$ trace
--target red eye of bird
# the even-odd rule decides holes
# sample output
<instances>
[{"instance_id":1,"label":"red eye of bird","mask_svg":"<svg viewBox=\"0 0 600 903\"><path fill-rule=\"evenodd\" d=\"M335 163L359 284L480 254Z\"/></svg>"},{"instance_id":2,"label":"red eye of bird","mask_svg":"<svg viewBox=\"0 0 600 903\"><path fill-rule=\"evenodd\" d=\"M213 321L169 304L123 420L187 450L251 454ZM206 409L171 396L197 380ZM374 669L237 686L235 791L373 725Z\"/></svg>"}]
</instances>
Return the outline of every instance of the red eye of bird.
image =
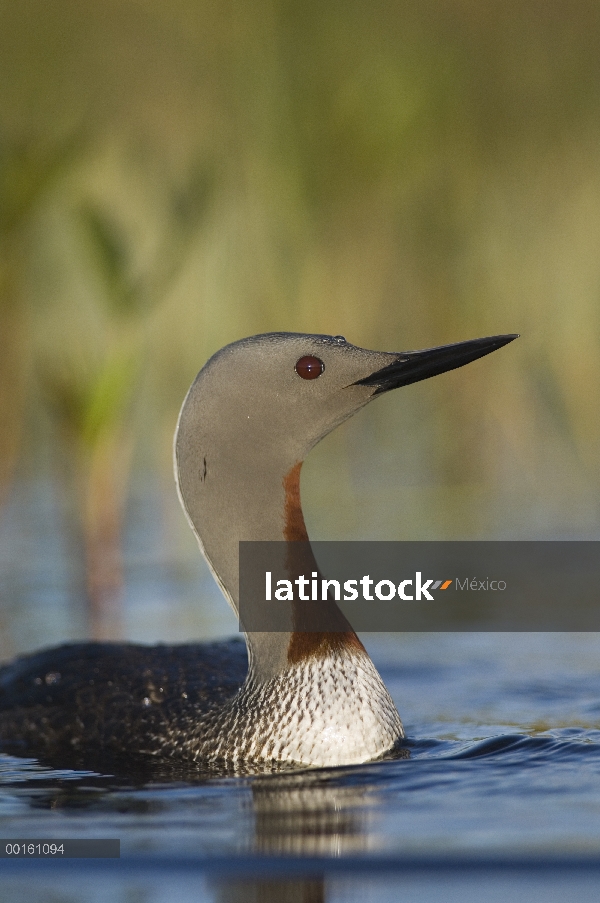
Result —
<instances>
[{"instance_id":1,"label":"red eye of bird","mask_svg":"<svg viewBox=\"0 0 600 903\"><path fill-rule=\"evenodd\" d=\"M323 361L314 356L304 356L298 360L295 366L296 371L300 377L306 380L312 380L318 378L323 372L325 368Z\"/></svg>"}]
</instances>

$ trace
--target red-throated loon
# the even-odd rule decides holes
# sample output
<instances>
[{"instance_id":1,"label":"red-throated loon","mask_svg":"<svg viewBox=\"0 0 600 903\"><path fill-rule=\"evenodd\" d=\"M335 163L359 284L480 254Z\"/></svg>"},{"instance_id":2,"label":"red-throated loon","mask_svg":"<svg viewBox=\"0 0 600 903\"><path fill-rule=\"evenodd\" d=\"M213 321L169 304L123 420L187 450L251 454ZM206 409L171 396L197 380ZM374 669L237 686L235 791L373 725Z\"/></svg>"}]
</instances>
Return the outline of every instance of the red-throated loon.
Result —
<instances>
[{"instance_id":1,"label":"red-throated loon","mask_svg":"<svg viewBox=\"0 0 600 903\"><path fill-rule=\"evenodd\" d=\"M348 630L333 632L246 633L247 657L240 641L178 646L77 643L26 656L0 669L0 745L5 749L41 757L80 756L150 756L158 760L236 764L283 763L316 766L335 766L370 761L393 749L405 736L399 714L363 645L348 625ZM379 394L465 365L513 341L514 335L489 337L416 352L393 353L364 350L337 336L274 333L250 337L224 347L208 361L192 384L181 409L174 442L176 484L184 511L218 584L236 613L239 601L238 552L240 540L307 541L299 491L300 466L307 453L322 438Z\"/></svg>"}]
</instances>

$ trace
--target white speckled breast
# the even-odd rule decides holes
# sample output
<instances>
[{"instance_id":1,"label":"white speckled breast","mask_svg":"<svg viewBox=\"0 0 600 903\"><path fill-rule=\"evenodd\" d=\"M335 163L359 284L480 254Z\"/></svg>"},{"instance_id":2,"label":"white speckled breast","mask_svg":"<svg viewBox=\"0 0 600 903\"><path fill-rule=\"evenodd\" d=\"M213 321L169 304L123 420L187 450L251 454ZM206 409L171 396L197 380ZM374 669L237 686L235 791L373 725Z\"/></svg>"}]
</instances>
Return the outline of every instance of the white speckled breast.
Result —
<instances>
[{"instance_id":1,"label":"white speckled breast","mask_svg":"<svg viewBox=\"0 0 600 903\"><path fill-rule=\"evenodd\" d=\"M187 752L197 759L234 762L282 762L324 767L361 763L376 758L392 748L404 735L400 717L376 669L366 653L352 649L343 649L334 654L306 660L290 666L284 673L262 684L257 684L250 676L225 710L221 709L214 721L203 725L194 738L190 738Z\"/></svg>"}]
</instances>

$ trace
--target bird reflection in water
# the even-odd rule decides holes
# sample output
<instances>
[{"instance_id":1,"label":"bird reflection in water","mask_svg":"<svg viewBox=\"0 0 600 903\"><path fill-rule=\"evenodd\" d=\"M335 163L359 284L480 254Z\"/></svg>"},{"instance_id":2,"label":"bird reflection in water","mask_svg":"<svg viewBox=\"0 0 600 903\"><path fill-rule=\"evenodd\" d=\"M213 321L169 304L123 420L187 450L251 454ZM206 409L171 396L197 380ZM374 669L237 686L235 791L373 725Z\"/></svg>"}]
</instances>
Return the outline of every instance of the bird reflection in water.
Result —
<instances>
[{"instance_id":1,"label":"bird reflection in water","mask_svg":"<svg viewBox=\"0 0 600 903\"><path fill-rule=\"evenodd\" d=\"M300 874L289 878L276 877L268 878L269 863L265 861L265 874L259 878L220 879L214 883L215 899L221 903L321 903L326 900L326 877L322 870L316 874L303 867L302 858L335 858L367 854L375 851L377 841L371 823L373 816L373 784L367 781L355 784L356 770L352 768L329 771L317 771L256 777L251 784L254 836L249 839L250 851L260 857L298 857ZM409 758L409 749L401 748L394 753L393 758ZM362 767L361 776L366 777Z\"/></svg>"}]
</instances>

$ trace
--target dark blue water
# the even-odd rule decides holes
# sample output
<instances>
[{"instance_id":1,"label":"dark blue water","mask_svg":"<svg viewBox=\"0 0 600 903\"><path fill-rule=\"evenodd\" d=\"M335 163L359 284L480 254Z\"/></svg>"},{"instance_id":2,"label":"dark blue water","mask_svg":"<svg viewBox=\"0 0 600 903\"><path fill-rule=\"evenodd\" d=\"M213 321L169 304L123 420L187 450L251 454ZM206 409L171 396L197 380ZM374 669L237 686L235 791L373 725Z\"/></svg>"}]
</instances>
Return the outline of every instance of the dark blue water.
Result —
<instances>
[{"instance_id":1,"label":"dark blue water","mask_svg":"<svg viewBox=\"0 0 600 903\"><path fill-rule=\"evenodd\" d=\"M591 634L446 634L363 636L402 715L408 737L402 758L346 768L225 777L204 773L177 775L54 770L35 761L0 756L0 838L120 838L122 859L110 861L77 860L37 863L0 860L0 899L55 903L87 901L273 901L436 901L535 901L596 900L600 883L600 636ZM3 602L0 611L4 656L45 643L84 635L84 624L74 616L77 584L56 534L41 540L22 497L19 506L29 530L15 529L10 509L0 527ZM129 546L125 613L129 638L175 640L224 632L232 622L197 562L197 553L176 554L159 533ZM36 495L35 512L44 511Z\"/></svg>"},{"instance_id":2,"label":"dark blue water","mask_svg":"<svg viewBox=\"0 0 600 903\"><path fill-rule=\"evenodd\" d=\"M50 770L33 761L4 757L0 761L1 837L120 837L121 862L45 864L43 873L24 863L0 863L10 893L28 892L30 899L44 899L49 885L66 900L126 899L169 900L176 881L181 899L231 900L246 899L395 899L399 888L410 889L412 899L477 899L484 884L488 900L508 894L517 899L593 898L600 868L600 798L600 639L595 635L449 634L370 638L370 649L404 718L407 731L406 758L345 768L225 778L200 773L174 782L165 776L129 776Z\"/></svg>"}]
</instances>

